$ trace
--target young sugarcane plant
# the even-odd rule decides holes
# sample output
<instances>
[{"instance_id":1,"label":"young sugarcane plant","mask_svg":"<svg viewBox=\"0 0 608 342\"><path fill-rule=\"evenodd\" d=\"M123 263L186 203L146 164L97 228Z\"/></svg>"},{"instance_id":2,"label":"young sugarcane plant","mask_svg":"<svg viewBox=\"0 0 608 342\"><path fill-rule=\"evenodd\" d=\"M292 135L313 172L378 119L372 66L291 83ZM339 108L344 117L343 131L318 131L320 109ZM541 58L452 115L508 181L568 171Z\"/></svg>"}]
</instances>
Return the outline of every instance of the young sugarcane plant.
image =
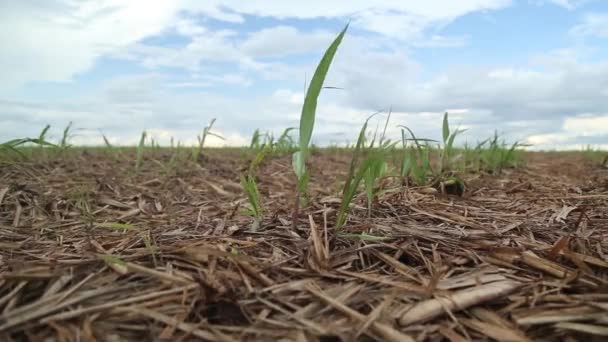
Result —
<instances>
[{"instance_id":1,"label":"young sugarcane plant","mask_svg":"<svg viewBox=\"0 0 608 342\"><path fill-rule=\"evenodd\" d=\"M268 153L270 153L273 147L266 145L263 149L258 152L252 161L249 168L248 174L241 176L241 185L247 196L250 205L250 209L245 213L254 217L254 221L250 230L255 231L261 227L263 218L263 209L262 200L255 180L255 176L260 165Z\"/></svg>"},{"instance_id":2,"label":"young sugarcane plant","mask_svg":"<svg viewBox=\"0 0 608 342\"><path fill-rule=\"evenodd\" d=\"M374 113L365 122L360 131L357 142L354 148L353 153L345 183L342 192L342 198L336 221L335 229L340 230L346 221L350 206L360 184L374 163L375 159L371 158L367 158L363 162L359 163L365 143L365 135L367 130L367 126L370 119L378 113Z\"/></svg>"},{"instance_id":3,"label":"young sugarcane plant","mask_svg":"<svg viewBox=\"0 0 608 342\"><path fill-rule=\"evenodd\" d=\"M145 150L145 144L147 137L147 132L144 130L141 135L139 143L137 147L136 154L136 171L138 174L140 170L143 163L143 159Z\"/></svg>"},{"instance_id":4,"label":"young sugarcane plant","mask_svg":"<svg viewBox=\"0 0 608 342\"><path fill-rule=\"evenodd\" d=\"M381 190L379 183L386 176L388 165L386 161L387 157L395 146L397 142L391 142L390 139L385 139L387 126L390 120L391 112L389 111L383 132L378 141L378 146L375 146L376 140L376 133L370 144L366 149L366 157L369 161L369 167L365 172L363 180L364 182L365 192L367 197L368 217L372 216L371 215L373 201L378 197Z\"/></svg>"},{"instance_id":5,"label":"young sugarcane plant","mask_svg":"<svg viewBox=\"0 0 608 342\"><path fill-rule=\"evenodd\" d=\"M455 158L454 153L455 150L453 146L456 136L466 131L466 130L457 129L451 133L448 120L448 113L446 112L443 117L443 124L442 131L443 145L440 149L440 169L434 180L433 185L440 188L441 192L444 193L455 194L461 196L464 191L464 182L453 174L456 169L454 162Z\"/></svg>"},{"instance_id":6,"label":"young sugarcane plant","mask_svg":"<svg viewBox=\"0 0 608 342\"><path fill-rule=\"evenodd\" d=\"M69 123L63 131L63 133L62 138L60 142L59 147L62 152L66 150L72 146L69 144L69 140L72 136L70 132L72 126L72 122L69 122Z\"/></svg>"},{"instance_id":7,"label":"young sugarcane plant","mask_svg":"<svg viewBox=\"0 0 608 342\"><path fill-rule=\"evenodd\" d=\"M56 147L56 145L45 140L44 136L50 127L47 125L43 131L43 133L37 138L24 138L14 139L0 144L0 152L6 151L14 154L20 157L25 159L27 157L18 149L21 147L30 143L37 144L35 145L43 146Z\"/></svg>"},{"instance_id":8,"label":"young sugarcane plant","mask_svg":"<svg viewBox=\"0 0 608 342\"><path fill-rule=\"evenodd\" d=\"M339 46L348 28L348 23L331 44L320 61L312 78L305 97L301 113L299 129L299 141L298 148L300 149L293 154L292 163L293 169L297 179L296 193L292 221L292 227L295 229L297 225L297 219L299 215L300 195L305 194L309 177L309 173L306 169L306 161L309 155L309 150L315 119L317 103L325 79L332 61Z\"/></svg>"},{"instance_id":9,"label":"young sugarcane plant","mask_svg":"<svg viewBox=\"0 0 608 342\"><path fill-rule=\"evenodd\" d=\"M193 162L197 162L201 156L203 151L204 145L208 136L214 136L224 141L224 138L220 134L212 132L211 130L216 120L214 117L207 126L203 130L201 134L197 136L198 144L197 148L193 152Z\"/></svg>"},{"instance_id":10,"label":"young sugarcane plant","mask_svg":"<svg viewBox=\"0 0 608 342\"><path fill-rule=\"evenodd\" d=\"M263 209L261 201L261 197L255 180L255 176L250 174L241 176L241 185L243 189L247 196L251 209L245 212L255 218L251 228L252 231L255 231L261 226L263 217Z\"/></svg>"},{"instance_id":11,"label":"young sugarcane plant","mask_svg":"<svg viewBox=\"0 0 608 342\"><path fill-rule=\"evenodd\" d=\"M436 142L435 140L422 138L417 138L411 129L406 126L400 125L402 137L403 155L401 166L401 177L405 180L411 178L414 183L419 186L424 186L429 184L429 180L432 179L434 172L430 160L430 149L429 142ZM408 147L408 141L413 141L415 146L413 147ZM407 139L407 132L412 137Z\"/></svg>"}]
</instances>

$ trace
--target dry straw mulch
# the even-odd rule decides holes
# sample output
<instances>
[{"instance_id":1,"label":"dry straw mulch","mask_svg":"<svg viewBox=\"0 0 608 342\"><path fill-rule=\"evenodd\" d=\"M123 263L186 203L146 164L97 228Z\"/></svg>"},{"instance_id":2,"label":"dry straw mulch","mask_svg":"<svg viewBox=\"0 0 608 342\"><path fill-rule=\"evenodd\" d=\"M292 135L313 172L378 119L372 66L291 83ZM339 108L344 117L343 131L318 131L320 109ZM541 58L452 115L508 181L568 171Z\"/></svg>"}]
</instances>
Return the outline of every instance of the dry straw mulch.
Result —
<instances>
[{"instance_id":1,"label":"dry straw mulch","mask_svg":"<svg viewBox=\"0 0 608 342\"><path fill-rule=\"evenodd\" d=\"M156 161L147 160L144 172L135 176L131 163L106 156L91 154L32 164L1 164L0 173L0 341L140 341L144 340L271 341L442 341L490 340L511 341L599 341L608 339L608 171L586 165L577 156L530 155L528 166L496 176L468 175L465 197L447 197L427 188L393 187L379 198L369 218L362 196L341 234L332 229L339 200L335 197L348 156L327 154L314 156L310 204L301 210L296 232L291 229L291 207L294 185L288 158L271 159L262 166L259 177L266 208L265 224L257 233L247 230L252 220L241 213L244 204L237 177L247 168L247 160L217 151L200 166L182 168L176 173L162 174Z\"/></svg>"}]
</instances>

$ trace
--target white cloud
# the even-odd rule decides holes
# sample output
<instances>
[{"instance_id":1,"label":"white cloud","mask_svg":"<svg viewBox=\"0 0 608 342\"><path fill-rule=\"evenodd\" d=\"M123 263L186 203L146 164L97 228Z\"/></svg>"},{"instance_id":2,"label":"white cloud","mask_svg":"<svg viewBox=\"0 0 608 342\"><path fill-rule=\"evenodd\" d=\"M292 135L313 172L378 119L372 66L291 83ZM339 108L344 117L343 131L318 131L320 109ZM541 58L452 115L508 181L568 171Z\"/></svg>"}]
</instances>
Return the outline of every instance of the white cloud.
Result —
<instances>
[{"instance_id":1,"label":"white cloud","mask_svg":"<svg viewBox=\"0 0 608 342\"><path fill-rule=\"evenodd\" d=\"M297 126L297 117L300 107L293 99L293 94L279 93L275 95L244 98L227 96L209 91L194 90L184 93L177 93L162 85L171 84L166 77L154 73L119 77L109 80L96 89L70 101L54 102L23 102L0 100L0 141L27 136L36 136L45 124L51 124L55 140L59 136L60 130L72 120L79 136L77 142L101 143L101 132L112 138L113 142L122 144L137 143L138 133L146 129L162 143L168 143L171 135L185 143L194 143L201 129L213 118L218 118L213 130L225 136L226 141L217 144L239 145L246 141L255 128L267 129L278 132L289 126Z\"/></svg>"},{"instance_id":2,"label":"white cloud","mask_svg":"<svg viewBox=\"0 0 608 342\"><path fill-rule=\"evenodd\" d=\"M603 38L608 38L608 13L589 13L584 15L581 23L577 25L570 30L570 34L574 36L581 37L593 36Z\"/></svg>"},{"instance_id":3,"label":"white cloud","mask_svg":"<svg viewBox=\"0 0 608 342\"><path fill-rule=\"evenodd\" d=\"M462 47L468 44L469 40L469 37L463 36L451 36L433 35L412 44L417 47L431 47L435 48L439 47L450 48Z\"/></svg>"},{"instance_id":4,"label":"white cloud","mask_svg":"<svg viewBox=\"0 0 608 342\"><path fill-rule=\"evenodd\" d=\"M564 123L563 128L566 132L580 136L593 136L604 135L608 134L608 115L602 116L590 116L586 115L577 117L567 118Z\"/></svg>"},{"instance_id":5,"label":"white cloud","mask_svg":"<svg viewBox=\"0 0 608 342\"><path fill-rule=\"evenodd\" d=\"M31 81L66 81L76 74L84 72L93 66L97 58L149 36L157 34L173 23L175 12L171 0L152 1L136 0L127 2L106 0L94 2L44 2L44 4L25 1L15 1L3 2L0 12L0 70L2 77L0 89L14 88Z\"/></svg>"},{"instance_id":6,"label":"white cloud","mask_svg":"<svg viewBox=\"0 0 608 342\"><path fill-rule=\"evenodd\" d=\"M271 0L262 2L250 1L246 2L234 0L226 1L219 1L206 1L190 8L209 14L211 10L216 11L220 8L229 9L235 12L252 15L270 16L280 18L295 18L306 19L323 17L328 18L351 18L354 24L366 30L386 35L394 38L405 39L416 37L426 29L433 25L447 24L454 19L469 13L478 11L499 9L510 5L512 0L472 0L446 1L441 0L407 1L382 0L371 2L363 0L344 1L338 0L329 1L313 0L302 2L289 2L278 0Z\"/></svg>"},{"instance_id":7,"label":"white cloud","mask_svg":"<svg viewBox=\"0 0 608 342\"><path fill-rule=\"evenodd\" d=\"M327 18L346 17L356 18L366 16L371 12L394 13L428 18L435 21L449 20L474 11L499 9L511 4L511 0L464 0L447 2L442 0L410 1L378 0L372 3L365 0L342 1L338 0L315 0L292 2L277 0L268 0L263 2L231 0L211 0L203 2L192 0L186 2L185 7L192 11L203 13L213 17L218 13L237 13L261 16L269 16L279 18L292 18L307 19L323 17Z\"/></svg>"},{"instance_id":8,"label":"white cloud","mask_svg":"<svg viewBox=\"0 0 608 342\"><path fill-rule=\"evenodd\" d=\"M168 67L182 68L197 72L205 68L209 69L208 64L216 62L231 62L243 69L258 73L267 78L278 78L288 79L293 76L293 67L289 70L279 62L261 62L258 58L271 57L282 57L301 53L322 51L336 34L324 31L302 32L291 26L277 26L249 33L246 38L238 38L236 32L228 30L211 31L204 29L204 34L193 35L190 42L184 46L170 48L138 44L134 44L128 48L128 52L115 55L116 57L142 61L143 65L149 68Z\"/></svg>"},{"instance_id":9,"label":"white cloud","mask_svg":"<svg viewBox=\"0 0 608 342\"><path fill-rule=\"evenodd\" d=\"M175 25L176 31L180 34L186 36L197 36L202 34L206 32L205 28L198 24L192 19L182 18L177 21Z\"/></svg>"},{"instance_id":10,"label":"white cloud","mask_svg":"<svg viewBox=\"0 0 608 342\"><path fill-rule=\"evenodd\" d=\"M294 54L313 51L317 52L324 49L333 38L336 33L326 31L302 32L293 27L282 25L264 29L249 34L248 38L240 45L241 50L247 55L253 57L279 57Z\"/></svg>"},{"instance_id":11,"label":"white cloud","mask_svg":"<svg viewBox=\"0 0 608 342\"><path fill-rule=\"evenodd\" d=\"M544 0L545 2L549 2L567 9L569 10L573 10L579 7L585 3L590 1L588 0Z\"/></svg>"},{"instance_id":12,"label":"white cloud","mask_svg":"<svg viewBox=\"0 0 608 342\"><path fill-rule=\"evenodd\" d=\"M201 69L201 63L222 61L223 62L238 62L242 55L230 38L236 35L235 31L225 30L218 31L206 31L205 34L194 36L192 41L182 48L174 48L160 47L137 44L129 48L131 53L142 59L143 65L150 68L163 67L172 67L185 68L194 71Z\"/></svg>"},{"instance_id":13,"label":"white cloud","mask_svg":"<svg viewBox=\"0 0 608 342\"><path fill-rule=\"evenodd\" d=\"M608 125L608 115L594 115L585 114L566 118L563 122L561 128L553 130L555 132L540 134L532 134L525 139L526 142L532 144L534 149L580 149L588 146L605 149L608 148L608 134L606 128Z\"/></svg>"},{"instance_id":14,"label":"white cloud","mask_svg":"<svg viewBox=\"0 0 608 342\"><path fill-rule=\"evenodd\" d=\"M189 19L193 15L202 14L219 20L237 23L244 22L243 15L268 16L279 18L316 18L320 17L352 19L363 29L399 38L416 36L431 25L446 23L458 17L475 11L498 9L510 4L510 0L465 0L449 2L437 0L415 1L377 1L372 4L367 1L323 1L289 2L278 0L260 2L252 1L220 0L199 1L189 0L173 1L169 0L149 1L141 0L123 1L117 0L79 1L60 0L41 3L25 1L3 2L0 17L0 72L3 76L0 85L0 89L14 89L31 81L68 81L75 75L91 69L98 58L108 55L119 56L133 56L122 49L139 42L143 39L174 28L179 33L196 37L181 54L159 48L139 46L140 51L145 50L156 57L148 56L144 63L149 66L178 66L196 69L201 55L211 59L230 59L235 49L228 39L230 34L226 31L211 32ZM322 34L318 34L301 46L315 47L319 44ZM259 53L262 46L271 43L252 40L249 48ZM282 46L298 47L299 43L291 41ZM280 52L281 46L274 44L273 51ZM294 32L282 32L288 36Z\"/></svg>"},{"instance_id":15,"label":"white cloud","mask_svg":"<svg viewBox=\"0 0 608 342\"><path fill-rule=\"evenodd\" d=\"M374 108L391 105L396 111L417 112L428 110L440 111L450 108L468 108L476 110L486 110L492 113L497 120L517 120L539 118L554 118L558 120L570 115L596 111L600 108L605 108L605 100L608 89L608 62L591 64L574 61L567 65L559 64L554 65L524 66L518 68L490 67L465 67L449 69L429 81L423 82L416 81L420 67L406 56L398 52L380 54L368 52L354 56L351 54L339 56L349 62L337 63L335 72L340 74L335 76L338 80L335 85L345 88L343 102L358 108Z\"/></svg>"}]
</instances>

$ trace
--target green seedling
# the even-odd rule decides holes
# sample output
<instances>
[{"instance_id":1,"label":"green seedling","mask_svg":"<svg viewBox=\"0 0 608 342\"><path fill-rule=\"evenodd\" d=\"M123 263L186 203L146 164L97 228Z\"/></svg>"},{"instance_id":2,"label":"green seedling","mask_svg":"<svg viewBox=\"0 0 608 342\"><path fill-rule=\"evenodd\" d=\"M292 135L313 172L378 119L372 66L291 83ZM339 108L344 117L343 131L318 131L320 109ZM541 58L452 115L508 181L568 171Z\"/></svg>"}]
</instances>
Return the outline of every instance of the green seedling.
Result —
<instances>
[{"instance_id":1,"label":"green seedling","mask_svg":"<svg viewBox=\"0 0 608 342\"><path fill-rule=\"evenodd\" d=\"M259 149L260 147L261 137L259 129L256 129L253 134L252 137L250 145L250 149Z\"/></svg>"},{"instance_id":2,"label":"green seedling","mask_svg":"<svg viewBox=\"0 0 608 342\"><path fill-rule=\"evenodd\" d=\"M455 150L453 146L456 136L466 131L467 130L463 130L457 129L451 133L448 120L448 115L447 111L444 115L443 120L442 131L443 145L440 149L440 158L441 160L440 165L440 169L438 177L441 179L446 176L444 174L451 172L456 169L453 163L455 158L454 154L454 150Z\"/></svg>"},{"instance_id":3,"label":"green seedling","mask_svg":"<svg viewBox=\"0 0 608 342\"><path fill-rule=\"evenodd\" d=\"M197 136L198 144L197 148L194 151L193 155L193 159L195 162L199 160L202 155L203 149L208 136L214 136L224 141L224 138L220 134L212 132L211 130L216 120L214 117L207 126L203 130L201 134Z\"/></svg>"},{"instance_id":4,"label":"green seedling","mask_svg":"<svg viewBox=\"0 0 608 342\"><path fill-rule=\"evenodd\" d=\"M263 218L263 209L261 201L261 197L256 183L254 175L246 175L241 177L241 185L243 189L247 196L251 209L248 211L246 213L254 217L254 221L251 228L254 232L261 226Z\"/></svg>"},{"instance_id":5,"label":"green seedling","mask_svg":"<svg viewBox=\"0 0 608 342\"><path fill-rule=\"evenodd\" d=\"M295 142L291 136L289 134L291 131L297 129L294 127L288 127L290 128L286 128L277 140L273 147L273 150L278 153L283 153L292 152L295 148Z\"/></svg>"},{"instance_id":6,"label":"green seedling","mask_svg":"<svg viewBox=\"0 0 608 342\"><path fill-rule=\"evenodd\" d=\"M262 200L255 179L258 170L260 165L268 154L272 152L272 146L266 145L263 149L259 151L251 162L247 175L241 176L241 186L246 194L251 208L251 209L245 213L254 217L254 222L252 226L253 231L257 230L261 226L263 218L263 209Z\"/></svg>"},{"instance_id":7,"label":"green seedling","mask_svg":"<svg viewBox=\"0 0 608 342\"><path fill-rule=\"evenodd\" d=\"M143 163L143 159L145 150L145 143L147 136L147 132L144 130L141 135L139 143L137 147L136 156L136 172L139 172Z\"/></svg>"},{"instance_id":8,"label":"green seedling","mask_svg":"<svg viewBox=\"0 0 608 342\"><path fill-rule=\"evenodd\" d=\"M21 138L19 139L14 139L0 144L0 152L8 152L8 154L18 156L24 159L26 158L25 154L20 150L23 147L28 144L33 144L37 145L44 146L56 147L57 146L45 140L41 140L40 138Z\"/></svg>"},{"instance_id":9,"label":"green seedling","mask_svg":"<svg viewBox=\"0 0 608 342\"><path fill-rule=\"evenodd\" d=\"M486 171L495 174L501 173L504 168L517 166L519 160L518 155L518 149L521 147L530 146L519 142L513 143L510 147L503 141L500 140L496 131L493 137L484 141L484 146L480 150L483 167ZM485 147L486 143L488 147Z\"/></svg>"},{"instance_id":10,"label":"green seedling","mask_svg":"<svg viewBox=\"0 0 608 342\"><path fill-rule=\"evenodd\" d=\"M125 266L126 264L127 263L123 260L117 257L109 255L105 255L97 254L97 257L109 265L116 265Z\"/></svg>"},{"instance_id":11,"label":"green seedling","mask_svg":"<svg viewBox=\"0 0 608 342\"><path fill-rule=\"evenodd\" d=\"M430 154L431 148L429 144L431 142L437 142L434 140L422 138L417 138L411 129L406 126L398 125L401 129L402 145L404 153L400 169L400 174L403 179L411 178L414 183L419 186L427 185L431 183L435 173L431 164ZM414 146L408 147L408 142L414 141ZM408 138L408 132L410 137L412 138Z\"/></svg>"},{"instance_id":12,"label":"green seedling","mask_svg":"<svg viewBox=\"0 0 608 342\"><path fill-rule=\"evenodd\" d=\"M63 151L67 150L72 145L69 145L69 140L72 136L70 132L72 126L72 122L69 122L69 123L63 131L62 139L61 140L59 146L62 152Z\"/></svg>"},{"instance_id":13,"label":"green seedling","mask_svg":"<svg viewBox=\"0 0 608 342\"><path fill-rule=\"evenodd\" d=\"M180 160L181 150L181 143L179 140L175 149L174 150L172 146L173 152L170 159L164 167L166 175L170 174L175 171ZM173 145L173 141L172 139L172 143Z\"/></svg>"},{"instance_id":14,"label":"green seedling","mask_svg":"<svg viewBox=\"0 0 608 342\"><path fill-rule=\"evenodd\" d=\"M370 144L365 150L366 157L369 162L369 168L365 171L363 179L367 198L368 213L368 217L371 216L372 204L377 197L381 190L379 186L380 181L386 176L388 167L386 160L395 146L397 142L392 143L389 139L386 139L386 131L390 118L390 110L389 112L383 132L378 141L378 146L375 146L376 138L376 133Z\"/></svg>"},{"instance_id":15,"label":"green seedling","mask_svg":"<svg viewBox=\"0 0 608 342\"><path fill-rule=\"evenodd\" d=\"M309 156L309 148L312 136L315 120L317 102L327 74L332 61L339 46L348 28L348 23L338 35L326 51L318 65L307 90L302 109L300 118L298 151L293 154L292 165L298 182L294 210L293 224L295 228L300 202L300 194L306 192L307 185L309 177L306 167L306 161Z\"/></svg>"},{"instance_id":16,"label":"green seedling","mask_svg":"<svg viewBox=\"0 0 608 342\"><path fill-rule=\"evenodd\" d=\"M364 233L357 234L353 234L343 233L339 234L339 236L344 238L363 241L376 242L380 242L385 241L391 239L388 237L384 237L367 234L368 233L362 232Z\"/></svg>"},{"instance_id":17,"label":"green seedling","mask_svg":"<svg viewBox=\"0 0 608 342\"><path fill-rule=\"evenodd\" d=\"M345 223L350 206L359 186L359 185L374 162L372 159L365 159L363 162L359 163L365 143L365 136L368 124L370 119L378 113L375 113L368 117L361 129L354 149L345 183L343 187L341 204L337 216L335 229L339 230Z\"/></svg>"}]
</instances>

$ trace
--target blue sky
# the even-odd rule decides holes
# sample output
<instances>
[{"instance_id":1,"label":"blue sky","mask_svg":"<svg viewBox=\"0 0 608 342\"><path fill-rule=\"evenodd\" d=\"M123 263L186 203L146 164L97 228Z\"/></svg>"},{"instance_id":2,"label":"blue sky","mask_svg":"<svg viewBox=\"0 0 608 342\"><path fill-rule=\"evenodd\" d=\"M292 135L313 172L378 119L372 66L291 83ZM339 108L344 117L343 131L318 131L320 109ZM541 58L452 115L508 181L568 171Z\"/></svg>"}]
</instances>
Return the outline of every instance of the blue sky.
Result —
<instances>
[{"instance_id":1,"label":"blue sky","mask_svg":"<svg viewBox=\"0 0 608 342\"><path fill-rule=\"evenodd\" d=\"M579 148L585 143L608 149L608 1L596 0L328 1L263 1L255 2L208 0L117 1L26 0L0 3L0 74L0 141L35 134L48 123L56 136L72 120L76 129L75 144L101 144L101 131L115 144L133 144L143 128L165 144L171 137L189 144L212 117L217 119L216 129L227 139L211 144L245 145L255 128L279 133L286 127L297 126L305 82L310 77L325 48L348 21L351 25L328 76L327 85L343 88L324 92L319 103L317 125L313 140L320 144L353 140L366 116L378 110L394 109L389 132L398 136L397 124L411 126L421 137L438 138L442 113L449 110L453 123L468 129L460 142L482 140L497 130L509 140L530 142L537 149Z\"/></svg>"}]
</instances>

